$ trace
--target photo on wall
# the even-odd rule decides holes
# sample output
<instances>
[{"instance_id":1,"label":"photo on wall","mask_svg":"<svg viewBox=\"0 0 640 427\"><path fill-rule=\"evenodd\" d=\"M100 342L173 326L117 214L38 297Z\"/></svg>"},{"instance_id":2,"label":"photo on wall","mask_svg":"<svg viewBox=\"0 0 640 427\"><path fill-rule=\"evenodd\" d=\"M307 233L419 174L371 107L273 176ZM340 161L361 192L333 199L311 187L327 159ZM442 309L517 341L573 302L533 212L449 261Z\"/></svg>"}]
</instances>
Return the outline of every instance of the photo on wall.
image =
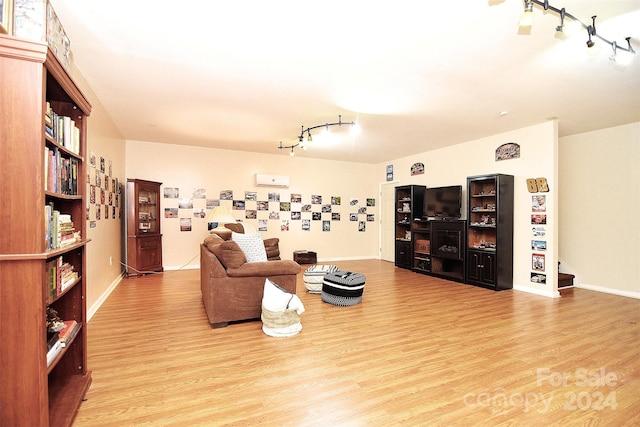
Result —
<instances>
[{"instance_id":1,"label":"photo on wall","mask_svg":"<svg viewBox=\"0 0 640 427\"><path fill-rule=\"evenodd\" d=\"M537 273L531 272L531 279L530 279L532 283L546 284L546 274Z\"/></svg>"},{"instance_id":2,"label":"photo on wall","mask_svg":"<svg viewBox=\"0 0 640 427\"><path fill-rule=\"evenodd\" d=\"M532 255L532 270L537 271L545 271L545 255L543 254L535 253L533 254Z\"/></svg>"},{"instance_id":3,"label":"photo on wall","mask_svg":"<svg viewBox=\"0 0 640 427\"><path fill-rule=\"evenodd\" d=\"M546 251L547 247L547 243L546 241L538 240L532 240L531 243L531 249L534 251Z\"/></svg>"},{"instance_id":4,"label":"photo on wall","mask_svg":"<svg viewBox=\"0 0 640 427\"><path fill-rule=\"evenodd\" d=\"M534 195L536 196L532 196L532 211L535 212L546 212L546 195Z\"/></svg>"},{"instance_id":5,"label":"photo on wall","mask_svg":"<svg viewBox=\"0 0 640 427\"><path fill-rule=\"evenodd\" d=\"M190 232L192 229L192 223L191 218L180 218L180 231L183 232Z\"/></svg>"}]
</instances>

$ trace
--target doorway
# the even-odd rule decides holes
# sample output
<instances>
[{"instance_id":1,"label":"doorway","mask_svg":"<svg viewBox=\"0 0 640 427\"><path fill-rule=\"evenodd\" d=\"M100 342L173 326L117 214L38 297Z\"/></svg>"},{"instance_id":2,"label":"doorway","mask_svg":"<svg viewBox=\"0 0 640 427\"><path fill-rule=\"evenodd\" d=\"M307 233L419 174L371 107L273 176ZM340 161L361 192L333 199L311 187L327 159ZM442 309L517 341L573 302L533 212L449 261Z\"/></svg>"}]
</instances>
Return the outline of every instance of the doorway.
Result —
<instances>
[{"instance_id":1,"label":"doorway","mask_svg":"<svg viewBox=\"0 0 640 427\"><path fill-rule=\"evenodd\" d=\"M395 262L395 186L398 184L394 182L381 184L380 197L380 221L381 225L380 248L380 255L381 259L386 261Z\"/></svg>"}]
</instances>

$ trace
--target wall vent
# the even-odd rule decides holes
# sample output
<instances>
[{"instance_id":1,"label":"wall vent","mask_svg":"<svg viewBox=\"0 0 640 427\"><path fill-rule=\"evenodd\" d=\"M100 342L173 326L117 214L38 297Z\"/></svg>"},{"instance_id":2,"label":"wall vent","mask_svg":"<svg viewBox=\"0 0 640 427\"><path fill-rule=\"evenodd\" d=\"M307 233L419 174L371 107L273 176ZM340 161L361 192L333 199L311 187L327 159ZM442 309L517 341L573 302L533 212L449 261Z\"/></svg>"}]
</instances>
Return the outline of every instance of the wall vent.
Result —
<instances>
[{"instance_id":1,"label":"wall vent","mask_svg":"<svg viewBox=\"0 0 640 427\"><path fill-rule=\"evenodd\" d=\"M259 174L255 174L255 180L256 186L282 187L289 187L289 176L273 175Z\"/></svg>"}]
</instances>

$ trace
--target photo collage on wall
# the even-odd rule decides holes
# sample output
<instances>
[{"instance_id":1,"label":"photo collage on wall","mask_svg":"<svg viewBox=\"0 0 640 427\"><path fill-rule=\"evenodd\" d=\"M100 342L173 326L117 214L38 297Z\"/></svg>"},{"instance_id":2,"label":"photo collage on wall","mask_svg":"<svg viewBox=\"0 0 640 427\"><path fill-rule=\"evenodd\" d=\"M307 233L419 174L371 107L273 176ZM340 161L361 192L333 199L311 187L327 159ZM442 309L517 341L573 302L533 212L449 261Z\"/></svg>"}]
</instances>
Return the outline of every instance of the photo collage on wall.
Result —
<instances>
[{"instance_id":1,"label":"photo collage on wall","mask_svg":"<svg viewBox=\"0 0 640 427\"><path fill-rule=\"evenodd\" d=\"M546 268L545 253L547 249L546 230L547 219L546 204L546 195L542 194L535 194L531 196L531 221L532 229L531 252L531 282L542 284L546 284L546 275L545 270Z\"/></svg>"},{"instance_id":2,"label":"photo collage on wall","mask_svg":"<svg viewBox=\"0 0 640 427\"><path fill-rule=\"evenodd\" d=\"M97 156L92 150L89 154L89 166L86 179L87 189L86 221L89 221L89 227L94 228L98 226L98 221L107 220L120 220L122 217L122 191L118 178L113 176L113 168L112 161L101 156Z\"/></svg>"},{"instance_id":3,"label":"photo collage on wall","mask_svg":"<svg viewBox=\"0 0 640 427\"><path fill-rule=\"evenodd\" d=\"M276 226L282 231L298 230L309 231L313 228L320 226L323 232L330 232L332 223L343 219L341 210L347 209L348 220L356 222L358 232L366 232L366 223L375 221L374 209L376 205L375 198L360 199L353 196L349 201L348 206L344 205L341 196L324 197L315 193L306 197L298 193L282 195L278 192L269 192L263 195L255 191L246 191L240 197L231 190L222 190L217 194L218 198L207 198L206 190L202 188L195 189L186 196L182 196L179 187L164 187L164 218L179 220L180 231L191 231L194 218L204 220L214 206L226 206L232 213L236 220L254 222L258 231L267 231L271 227Z\"/></svg>"}]
</instances>

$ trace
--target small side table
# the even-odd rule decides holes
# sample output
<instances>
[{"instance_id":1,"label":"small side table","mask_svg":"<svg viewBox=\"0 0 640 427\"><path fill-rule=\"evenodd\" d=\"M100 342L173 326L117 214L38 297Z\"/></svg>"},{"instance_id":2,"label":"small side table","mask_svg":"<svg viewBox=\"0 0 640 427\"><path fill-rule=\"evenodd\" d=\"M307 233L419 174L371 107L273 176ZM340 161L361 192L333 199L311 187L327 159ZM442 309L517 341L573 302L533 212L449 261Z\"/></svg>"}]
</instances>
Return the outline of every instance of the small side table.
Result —
<instances>
[{"instance_id":1,"label":"small side table","mask_svg":"<svg viewBox=\"0 0 640 427\"><path fill-rule=\"evenodd\" d=\"M293 252L293 260L299 264L317 264L317 256L316 252L304 250L297 250Z\"/></svg>"}]
</instances>

